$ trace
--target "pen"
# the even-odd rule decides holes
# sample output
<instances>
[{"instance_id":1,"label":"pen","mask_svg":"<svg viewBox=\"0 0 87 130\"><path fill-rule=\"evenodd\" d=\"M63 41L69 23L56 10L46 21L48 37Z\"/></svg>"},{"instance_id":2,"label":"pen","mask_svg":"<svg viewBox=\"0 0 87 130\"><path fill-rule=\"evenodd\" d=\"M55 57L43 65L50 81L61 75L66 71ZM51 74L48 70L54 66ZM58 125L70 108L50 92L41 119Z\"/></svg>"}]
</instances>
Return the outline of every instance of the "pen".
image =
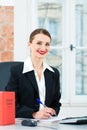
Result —
<instances>
[{"instance_id":1,"label":"pen","mask_svg":"<svg viewBox=\"0 0 87 130\"><path fill-rule=\"evenodd\" d=\"M40 104L41 104L45 107L48 107L44 104L43 103L39 98L36 98L37 103ZM55 114L51 116L56 116L56 114Z\"/></svg>"},{"instance_id":2,"label":"pen","mask_svg":"<svg viewBox=\"0 0 87 130\"><path fill-rule=\"evenodd\" d=\"M42 104L45 108L46 106L47 105L43 104L43 102L39 100L41 99L37 98L36 98L37 103L40 104Z\"/></svg>"}]
</instances>

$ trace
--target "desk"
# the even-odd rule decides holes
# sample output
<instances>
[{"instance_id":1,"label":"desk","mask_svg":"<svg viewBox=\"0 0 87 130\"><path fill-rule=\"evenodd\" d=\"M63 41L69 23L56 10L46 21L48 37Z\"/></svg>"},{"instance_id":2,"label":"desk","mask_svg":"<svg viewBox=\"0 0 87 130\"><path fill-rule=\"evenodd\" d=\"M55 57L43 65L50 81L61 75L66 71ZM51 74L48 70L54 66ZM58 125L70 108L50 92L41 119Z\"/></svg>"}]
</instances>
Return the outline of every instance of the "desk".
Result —
<instances>
[{"instance_id":1,"label":"desk","mask_svg":"<svg viewBox=\"0 0 87 130\"><path fill-rule=\"evenodd\" d=\"M87 130L87 125L74 125L60 124L56 122L57 123L47 123L49 124L45 123L41 123L37 125L39 126L33 127L22 126L21 123L15 123L14 125L0 126L0 130Z\"/></svg>"}]
</instances>

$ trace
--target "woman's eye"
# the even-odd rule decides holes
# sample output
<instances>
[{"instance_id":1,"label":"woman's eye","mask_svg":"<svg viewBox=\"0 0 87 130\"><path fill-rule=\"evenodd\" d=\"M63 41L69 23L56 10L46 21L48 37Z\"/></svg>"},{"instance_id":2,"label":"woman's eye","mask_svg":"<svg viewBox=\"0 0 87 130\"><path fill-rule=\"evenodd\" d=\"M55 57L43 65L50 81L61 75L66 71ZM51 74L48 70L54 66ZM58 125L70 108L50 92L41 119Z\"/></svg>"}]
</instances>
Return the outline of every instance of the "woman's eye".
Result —
<instances>
[{"instance_id":1,"label":"woman's eye","mask_svg":"<svg viewBox=\"0 0 87 130\"><path fill-rule=\"evenodd\" d=\"M38 46L39 45L43 44L41 42L37 42Z\"/></svg>"},{"instance_id":2,"label":"woman's eye","mask_svg":"<svg viewBox=\"0 0 87 130\"><path fill-rule=\"evenodd\" d=\"M42 42L37 42L36 44L40 45L44 44ZM50 43L46 43L45 46L50 46Z\"/></svg>"},{"instance_id":3,"label":"woman's eye","mask_svg":"<svg viewBox=\"0 0 87 130\"><path fill-rule=\"evenodd\" d=\"M50 46L50 43L46 43L46 46Z\"/></svg>"}]
</instances>

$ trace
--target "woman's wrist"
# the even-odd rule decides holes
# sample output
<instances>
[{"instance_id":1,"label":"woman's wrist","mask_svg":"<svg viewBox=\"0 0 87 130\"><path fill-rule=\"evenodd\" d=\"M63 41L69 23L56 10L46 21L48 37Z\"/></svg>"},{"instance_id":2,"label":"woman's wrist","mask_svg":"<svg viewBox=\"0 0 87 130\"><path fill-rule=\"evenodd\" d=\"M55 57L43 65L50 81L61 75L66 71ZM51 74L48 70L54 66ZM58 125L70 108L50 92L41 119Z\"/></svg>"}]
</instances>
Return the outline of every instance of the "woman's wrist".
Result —
<instances>
[{"instance_id":1,"label":"woman's wrist","mask_svg":"<svg viewBox=\"0 0 87 130\"><path fill-rule=\"evenodd\" d=\"M33 119L34 118L36 117L36 113L38 112L34 112L32 115Z\"/></svg>"}]
</instances>

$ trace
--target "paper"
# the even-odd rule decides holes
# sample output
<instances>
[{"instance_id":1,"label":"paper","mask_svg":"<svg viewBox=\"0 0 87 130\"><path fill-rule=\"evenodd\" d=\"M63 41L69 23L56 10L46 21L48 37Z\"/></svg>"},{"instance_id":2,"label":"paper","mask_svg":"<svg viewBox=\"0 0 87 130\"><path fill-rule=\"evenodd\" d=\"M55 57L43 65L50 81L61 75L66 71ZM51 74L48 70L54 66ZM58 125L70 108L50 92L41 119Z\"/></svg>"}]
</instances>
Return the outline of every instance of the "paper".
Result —
<instances>
[{"instance_id":1,"label":"paper","mask_svg":"<svg viewBox=\"0 0 87 130\"><path fill-rule=\"evenodd\" d=\"M55 122L59 122L59 118L57 117L50 117L52 118L44 119L40 119L39 122L44 122L47 123L45 122L50 123Z\"/></svg>"}]
</instances>

